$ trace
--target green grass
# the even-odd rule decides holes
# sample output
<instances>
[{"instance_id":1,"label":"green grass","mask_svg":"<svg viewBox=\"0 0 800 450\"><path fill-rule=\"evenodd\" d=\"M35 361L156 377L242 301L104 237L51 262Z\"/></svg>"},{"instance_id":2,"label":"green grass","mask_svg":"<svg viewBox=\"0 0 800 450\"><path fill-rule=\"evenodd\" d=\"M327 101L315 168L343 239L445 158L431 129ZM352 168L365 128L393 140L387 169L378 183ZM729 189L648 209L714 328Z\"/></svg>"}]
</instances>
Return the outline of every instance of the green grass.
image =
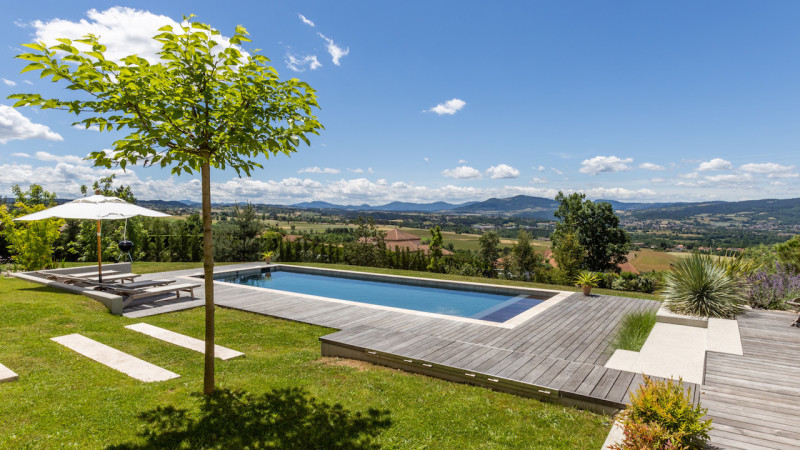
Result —
<instances>
[{"instance_id":1,"label":"green grass","mask_svg":"<svg viewBox=\"0 0 800 450\"><path fill-rule=\"evenodd\" d=\"M643 312L629 313L623 317L620 328L610 345L610 351L617 349L627 350L636 352L640 351L656 322L656 315L655 311L649 312L645 311Z\"/></svg>"},{"instance_id":2,"label":"green grass","mask_svg":"<svg viewBox=\"0 0 800 450\"><path fill-rule=\"evenodd\" d=\"M482 277L473 277L438 273L393 269L358 266L354 266L343 264L313 263L307 262L281 262L278 264L286 264L356 271L372 273L417 277L469 282L515 286L578 292L582 290L580 287L528 282L524 281L514 280L491 279ZM658 295L638 292L593 288L592 293L634 298L657 300L662 300Z\"/></svg>"},{"instance_id":3,"label":"green grass","mask_svg":"<svg viewBox=\"0 0 800 450\"><path fill-rule=\"evenodd\" d=\"M203 355L122 328L129 323L145 322L201 339L204 332L204 310L198 309L134 320L110 315L102 305L90 299L19 280L0 278L0 362L21 375L18 381L0 384L0 448L96 448L110 446L135 447L177 447L180 440L185 447L209 446L212 439L221 447L241 448L258 440L271 442L273 446L308 448L308 439L337 438L341 442L360 433L373 434L375 445L391 448L599 448L610 427L610 418L584 411L353 361L321 358L318 338L333 330L218 307L216 317L217 343L246 353L244 358L217 362L217 383L222 393L206 404L198 393L202 388ZM182 375L177 379L154 383L139 382L50 341L50 337L79 333ZM161 264L161 270L175 269L176 264ZM366 413L371 409L382 411L373 417ZM153 432L149 440L140 435L145 431ZM139 272L157 265L134 267ZM332 408L340 403L343 411Z\"/></svg>"}]
</instances>

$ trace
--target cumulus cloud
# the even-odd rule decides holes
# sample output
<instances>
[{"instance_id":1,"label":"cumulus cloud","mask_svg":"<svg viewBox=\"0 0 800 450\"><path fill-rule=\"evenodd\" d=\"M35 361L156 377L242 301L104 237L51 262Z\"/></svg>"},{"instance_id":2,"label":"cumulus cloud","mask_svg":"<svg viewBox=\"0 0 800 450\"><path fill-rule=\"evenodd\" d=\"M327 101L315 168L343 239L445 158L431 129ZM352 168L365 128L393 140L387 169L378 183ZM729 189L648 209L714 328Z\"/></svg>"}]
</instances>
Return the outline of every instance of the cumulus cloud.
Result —
<instances>
[{"instance_id":1,"label":"cumulus cloud","mask_svg":"<svg viewBox=\"0 0 800 450\"><path fill-rule=\"evenodd\" d=\"M736 184L749 183L753 181L753 176L747 173L743 174L723 174L708 176L705 177L705 180L712 183L727 184Z\"/></svg>"},{"instance_id":2,"label":"cumulus cloud","mask_svg":"<svg viewBox=\"0 0 800 450\"><path fill-rule=\"evenodd\" d=\"M464 164L468 163L468 161L463 159L459 159L458 162L458 164Z\"/></svg>"},{"instance_id":3,"label":"cumulus cloud","mask_svg":"<svg viewBox=\"0 0 800 450\"><path fill-rule=\"evenodd\" d=\"M555 174L559 175L563 175L563 172L559 170L556 168L551 168L551 169Z\"/></svg>"},{"instance_id":4,"label":"cumulus cloud","mask_svg":"<svg viewBox=\"0 0 800 450\"><path fill-rule=\"evenodd\" d=\"M508 165L504 164L499 164L496 166L492 166L487 170L487 174L493 179L500 179L515 178L519 177L520 171Z\"/></svg>"},{"instance_id":5,"label":"cumulus cloud","mask_svg":"<svg viewBox=\"0 0 800 450\"><path fill-rule=\"evenodd\" d=\"M794 165L786 166L775 163L751 163L742 165L739 169L745 172L758 174L767 176L767 178L795 178L800 176L796 170Z\"/></svg>"},{"instance_id":6,"label":"cumulus cloud","mask_svg":"<svg viewBox=\"0 0 800 450\"><path fill-rule=\"evenodd\" d=\"M541 178L535 177L529 182L532 184L544 184L548 182L549 181L545 178Z\"/></svg>"},{"instance_id":7,"label":"cumulus cloud","mask_svg":"<svg viewBox=\"0 0 800 450\"><path fill-rule=\"evenodd\" d=\"M45 125L33 123L14 108L6 105L0 105L0 144L4 144L13 140L40 139L44 139L54 141L62 141L63 137Z\"/></svg>"},{"instance_id":8,"label":"cumulus cloud","mask_svg":"<svg viewBox=\"0 0 800 450\"><path fill-rule=\"evenodd\" d=\"M289 69L295 72L303 72L307 70L315 70L322 66L315 55L310 55L300 56L287 53L284 62Z\"/></svg>"},{"instance_id":9,"label":"cumulus cloud","mask_svg":"<svg viewBox=\"0 0 800 450\"><path fill-rule=\"evenodd\" d=\"M100 131L100 127L96 125L92 125L87 128L84 124L74 124L72 127L78 130L85 131Z\"/></svg>"},{"instance_id":10,"label":"cumulus cloud","mask_svg":"<svg viewBox=\"0 0 800 450\"><path fill-rule=\"evenodd\" d=\"M662 178L653 178L649 180L651 181L649 182L654 183L663 183L667 181L666 179Z\"/></svg>"},{"instance_id":11,"label":"cumulus cloud","mask_svg":"<svg viewBox=\"0 0 800 450\"><path fill-rule=\"evenodd\" d=\"M647 162L640 164L638 167L642 169L648 170L657 171L665 170L665 167L660 165L648 162Z\"/></svg>"},{"instance_id":12,"label":"cumulus cloud","mask_svg":"<svg viewBox=\"0 0 800 450\"><path fill-rule=\"evenodd\" d=\"M706 162L701 162L696 170L699 171L712 171L729 170L733 168L732 163L729 161L719 158L715 158L711 160Z\"/></svg>"},{"instance_id":13,"label":"cumulus cloud","mask_svg":"<svg viewBox=\"0 0 800 450\"><path fill-rule=\"evenodd\" d=\"M539 165L536 169L541 172L546 170L545 166L541 165Z\"/></svg>"},{"instance_id":14,"label":"cumulus cloud","mask_svg":"<svg viewBox=\"0 0 800 450\"><path fill-rule=\"evenodd\" d=\"M322 168L314 166L316 167L311 167L300 169L297 173L305 173L326 174L336 174L340 173L340 170L332 168Z\"/></svg>"},{"instance_id":15,"label":"cumulus cloud","mask_svg":"<svg viewBox=\"0 0 800 450\"><path fill-rule=\"evenodd\" d=\"M457 98L452 99L447 101L439 104L426 111L429 112L433 112L439 115L453 115L464 107L467 103L462 100Z\"/></svg>"},{"instance_id":16,"label":"cumulus cloud","mask_svg":"<svg viewBox=\"0 0 800 450\"><path fill-rule=\"evenodd\" d=\"M349 172L356 173L364 173L364 170L360 168L356 168L352 169L351 168L347 168L348 173Z\"/></svg>"},{"instance_id":17,"label":"cumulus cloud","mask_svg":"<svg viewBox=\"0 0 800 450\"><path fill-rule=\"evenodd\" d=\"M615 156L596 156L596 157L582 161L579 171L586 174L595 175L606 172L616 172L628 170L631 168L627 165L633 162L633 158L628 158L622 159Z\"/></svg>"},{"instance_id":18,"label":"cumulus cloud","mask_svg":"<svg viewBox=\"0 0 800 450\"><path fill-rule=\"evenodd\" d=\"M6 85L12 87L17 85L17 83L11 80L4 78L0 78L0 82L1 81Z\"/></svg>"},{"instance_id":19,"label":"cumulus cloud","mask_svg":"<svg viewBox=\"0 0 800 450\"><path fill-rule=\"evenodd\" d=\"M340 66L340 59L343 57L348 55L350 50L349 48L343 49L334 43L334 41L321 33L317 34L327 43L326 48L332 59L332 61L335 65Z\"/></svg>"},{"instance_id":20,"label":"cumulus cloud","mask_svg":"<svg viewBox=\"0 0 800 450\"><path fill-rule=\"evenodd\" d=\"M610 188L598 187L590 189L584 191L588 197L596 199L635 200L648 200L656 198L657 194L652 190L644 188L635 190L624 188Z\"/></svg>"},{"instance_id":21,"label":"cumulus cloud","mask_svg":"<svg viewBox=\"0 0 800 450\"><path fill-rule=\"evenodd\" d=\"M127 7L114 6L103 11L92 9L86 12L87 17L78 21L57 18L49 21L35 21L31 24L35 31L35 41L43 41L49 45L55 44L57 38L78 39L90 33L98 36L101 43L107 47L106 58L116 60L132 54L136 54L152 62L159 61L157 53L161 48L161 44L151 38L160 33L157 29L170 24L176 32L180 30L179 23L169 17ZM214 36L214 40L219 44L220 50L231 46L227 38L220 36Z\"/></svg>"},{"instance_id":22,"label":"cumulus cloud","mask_svg":"<svg viewBox=\"0 0 800 450\"><path fill-rule=\"evenodd\" d=\"M304 15L300 14L298 14L298 16L303 23L311 27L315 27L315 23L309 19L307 19Z\"/></svg>"},{"instance_id":23,"label":"cumulus cloud","mask_svg":"<svg viewBox=\"0 0 800 450\"><path fill-rule=\"evenodd\" d=\"M452 178L463 179L473 179L481 177L481 173L476 169L472 167L468 166L460 166L453 169L447 169L442 171L442 175L446 177Z\"/></svg>"}]
</instances>

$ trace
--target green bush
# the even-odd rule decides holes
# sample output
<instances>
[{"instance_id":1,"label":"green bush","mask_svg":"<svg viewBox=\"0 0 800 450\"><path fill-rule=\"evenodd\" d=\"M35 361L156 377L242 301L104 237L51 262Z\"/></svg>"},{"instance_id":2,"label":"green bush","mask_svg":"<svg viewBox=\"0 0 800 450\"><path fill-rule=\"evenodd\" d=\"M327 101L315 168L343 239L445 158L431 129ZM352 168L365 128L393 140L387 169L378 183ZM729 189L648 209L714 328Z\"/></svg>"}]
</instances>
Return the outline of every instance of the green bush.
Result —
<instances>
[{"instance_id":1,"label":"green bush","mask_svg":"<svg viewBox=\"0 0 800 450\"><path fill-rule=\"evenodd\" d=\"M674 266L673 270L666 275L664 292L665 302L670 310L675 313L701 316L730 318L743 311L743 307L746 302L744 287L737 277L739 268L718 259L714 259L707 255L694 254L689 257L678 261Z\"/></svg>"},{"instance_id":2,"label":"green bush","mask_svg":"<svg viewBox=\"0 0 800 450\"><path fill-rule=\"evenodd\" d=\"M646 311L632 313L626 314L623 318L619 329L611 344L611 349L619 349L633 351L640 351L656 322L656 312Z\"/></svg>"},{"instance_id":3,"label":"green bush","mask_svg":"<svg viewBox=\"0 0 800 450\"><path fill-rule=\"evenodd\" d=\"M712 427L711 420L702 420L707 410L697 405L692 405L690 392L685 391L682 381L666 380L654 380L644 375L644 384L640 386L637 392L631 394L630 403L627 409L619 414L618 418L625 431L625 440L620 444L611 447L615 449L696 449L703 448L709 439L708 433Z\"/></svg>"}]
</instances>

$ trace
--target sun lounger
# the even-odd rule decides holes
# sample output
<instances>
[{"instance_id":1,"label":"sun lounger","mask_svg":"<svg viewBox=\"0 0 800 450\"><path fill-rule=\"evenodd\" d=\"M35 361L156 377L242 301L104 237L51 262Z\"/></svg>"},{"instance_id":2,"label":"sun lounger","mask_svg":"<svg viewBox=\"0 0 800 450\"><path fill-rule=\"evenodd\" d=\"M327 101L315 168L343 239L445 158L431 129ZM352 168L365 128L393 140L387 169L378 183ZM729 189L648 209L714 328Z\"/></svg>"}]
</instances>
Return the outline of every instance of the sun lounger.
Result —
<instances>
[{"instance_id":1,"label":"sun lounger","mask_svg":"<svg viewBox=\"0 0 800 450\"><path fill-rule=\"evenodd\" d=\"M97 273L89 274L63 274L43 272L39 272L40 274L45 275L47 279L56 281L61 283L81 286L93 283L98 283ZM142 276L138 274L113 272L113 274L103 275L103 283L109 283L117 281L123 284L125 280L132 282L136 278Z\"/></svg>"},{"instance_id":2,"label":"sun lounger","mask_svg":"<svg viewBox=\"0 0 800 450\"><path fill-rule=\"evenodd\" d=\"M118 286L115 290L107 291L113 293L117 293L124 297L123 308L135 300L149 297L153 297L174 292L177 298L180 298L180 293L185 292L189 293L190 297L194 298L193 290L201 286L201 284L179 283L139 289L128 289L123 285Z\"/></svg>"}]
</instances>

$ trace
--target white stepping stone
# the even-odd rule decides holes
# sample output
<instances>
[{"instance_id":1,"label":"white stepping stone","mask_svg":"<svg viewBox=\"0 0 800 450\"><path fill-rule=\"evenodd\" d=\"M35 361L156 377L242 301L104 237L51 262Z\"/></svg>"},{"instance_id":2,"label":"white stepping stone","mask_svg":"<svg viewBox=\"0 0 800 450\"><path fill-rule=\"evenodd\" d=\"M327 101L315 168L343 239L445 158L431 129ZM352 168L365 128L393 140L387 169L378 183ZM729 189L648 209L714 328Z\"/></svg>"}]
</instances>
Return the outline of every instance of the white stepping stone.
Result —
<instances>
[{"instance_id":1,"label":"white stepping stone","mask_svg":"<svg viewBox=\"0 0 800 450\"><path fill-rule=\"evenodd\" d=\"M163 381L179 377L179 375L103 344L78 334L73 334L50 339L89 358L141 381L148 382Z\"/></svg>"},{"instance_id":2,"label":"white stepping stone","mask_svg":"<svg viewBox=\"0 0 800 450\"><path fill-rule=\"evenodd\" d=\"M14 372L6 367L0 363L0 382L9 382L18 380L18 375Z\"/></svg>"},{"instance_id":3,"label":"white stepping stone","mask_svg":"<svg viewBox=\"0 0 800 450\"><path fill-rule=\"evenodd\" d=\"M176 345L202 353L205 353L205 341L180 334L158 327L144 323L132 324L124 327ZM235 358L244 355L244 353L230 349L215 344L214 357L224 360Z\"/></svg>"}]
</instances>

